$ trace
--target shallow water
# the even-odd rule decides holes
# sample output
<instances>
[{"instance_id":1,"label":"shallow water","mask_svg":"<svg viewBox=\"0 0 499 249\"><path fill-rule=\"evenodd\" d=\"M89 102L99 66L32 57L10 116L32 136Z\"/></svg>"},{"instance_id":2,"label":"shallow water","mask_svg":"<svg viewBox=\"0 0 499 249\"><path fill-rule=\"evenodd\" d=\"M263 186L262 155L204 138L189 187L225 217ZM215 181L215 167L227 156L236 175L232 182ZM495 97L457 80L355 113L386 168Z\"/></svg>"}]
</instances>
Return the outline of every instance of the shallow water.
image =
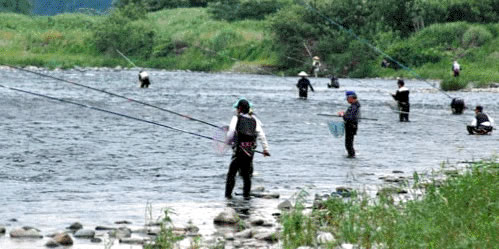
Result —
<instances>
[{"instance_id":1,"label":"shallow water","mask_svg":"<svg viewBox=\"0 0 499 249\"><path fill-rule=\"evenodd\" d=\"M256 173L253 186L264 186L268 191L281 193L281 199L289 197L305 186L313 193L331 192L339 185L373 190L382 182L378 177L390 174L394 170L401 170L410 176L414 171L423 172L438 168L442 161L456 162L487 158L497 153L499 142L497 133L489 136L468 136L465 127L474 116L470 109L462 115L450 115L450 99L424 82L406 81L406 85L411 91L411 123L398 123L398 113L393 113L388 105L396 105L388 93L396 90L396 81L340 79L341 89L326 89L327 79L311 79L315 89L306 101L297 99L296 77L156 71L149 70L152 80L151 89L137 88L137 71L45 71L41 72L136 99L219 125L227 125L234 112L232 105L241 95L249 99L263 124L270 146L271 157L265 158L257 154L254 161ZM174 221L185 224L190 218L206 235L213 232L212 218L227 205L223 199L225 176L230 159L229 153L219 157L212 141L162 127L38 97L0 88L0 150L0 182L2 210L0 214L0 222L8 228L30 225L41 229L43 234L69 226L72 222L79 221L89 228L98 225L110 225L119 220L128 220L138 227L144 224L147 203L152 203L154 216L159 215L162 208L171 207L175 210ZM212 137L217 132L215 128L177 116L102 93L19 71L2 69L0 73L2 84L137 117ZM363 117L379 119L361 122L355 141L358 158L353 160L345 158L343 138L335 138L329 134L326 121L340 119L321 117L316 113L335 113L348 107L343 94L345 90L355 90L359 96ZM498 122L499 94L490 92L455 92L450 95L463 98L469 107L480 103ZM4 236L0 240L0 248L43 248L43 242L13 242ZM264 200L252 199L251 208L277 206L280 200ZM262 212L272 213L272 208ZM9 222L14 217L19 222Z\"/></svg>"}]
</instances>

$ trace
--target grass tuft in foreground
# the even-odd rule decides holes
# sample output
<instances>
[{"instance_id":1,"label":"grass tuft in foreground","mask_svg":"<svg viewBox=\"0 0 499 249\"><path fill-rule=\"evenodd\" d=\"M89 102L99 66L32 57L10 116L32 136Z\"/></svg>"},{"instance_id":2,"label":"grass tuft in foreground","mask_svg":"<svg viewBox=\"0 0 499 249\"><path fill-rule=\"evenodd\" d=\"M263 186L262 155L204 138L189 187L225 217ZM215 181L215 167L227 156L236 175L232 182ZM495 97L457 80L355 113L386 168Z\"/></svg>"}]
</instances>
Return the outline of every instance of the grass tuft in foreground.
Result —
<instances>
[{"instance_id":1,"label":"grass tuft in foreground","mask_svg":"<svg viewBox=\"0 0 499 249\"><path fill-rule=\"evenodd\" d=\"M281 221L283 226L282 239L285 248L296 248L303 245L315 246L319 243L315 239L317 231L331 232L334 236L335 240L326 245L326 248L333 248L344 243L355 244L363 248L381 247L386 248L495 248L499 243L497 232L499 228L498 218L499 210L499 181L498 177L499 163L495 161L487 161L472 164L466 172L454 176L442 181L435 178L429 180L429 184L424 184L424 195L419 198L415 195L414 200L396 203L391 195L381 195L375 199L360 195L355 196L346 201L340 198L332 198L324 202L321 209L314 209L310 215L304 215L301 206L284 215ZM415 174L415 186L423 186L420 176Z\"/></svg>"}]
</instances>

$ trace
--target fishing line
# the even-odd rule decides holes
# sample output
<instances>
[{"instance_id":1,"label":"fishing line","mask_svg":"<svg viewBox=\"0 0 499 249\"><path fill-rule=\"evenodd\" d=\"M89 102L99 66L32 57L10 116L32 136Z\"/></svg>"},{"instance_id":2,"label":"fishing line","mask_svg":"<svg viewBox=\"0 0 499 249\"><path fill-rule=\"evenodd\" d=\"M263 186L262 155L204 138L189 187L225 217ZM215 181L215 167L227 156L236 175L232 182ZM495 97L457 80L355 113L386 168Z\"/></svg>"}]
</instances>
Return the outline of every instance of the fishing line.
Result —
<instances>
[{"instance_id":1,"label":"fishing line","mask_svg":"<svg viewBox=\"0 0 499 249\"><path fill-rule=\"evenodd\" d=\"M334 117L343 117L341 116L334 114L318 113L317 115L321 116ZM357 119L367 120L374 121L378 121L378 119L372 118L366 118L360 117Z\"/></svg>"},{"instance_id":2,"label":"fishing line","mask_svg":"<svg viewBox=\"0 0 499 249\"><path fill-rule=\"evenodd\" d=\"M379 54L384 56L384 57L389 59L394 62L399 66L404 69L408 71L418 79L437 89L442 93L448 97L452 99L454 98L448 94L444 91L420 76L413 69L406 66L400 62L390 56L378 48L373 45L368 41L360 37L351 30L346 28L342 25L334 21L330 18L326 16L313 7L306 3L302 1L298 1L304 6L308 8L310 11L314 12L341 30L346 32L362 43L366 45L372 49Z\"/></svg>"},{"instance_id":3,"label":"fishing line","mask_svg":"<svg viewBox=\"0 0 499 249\"><path fill-rule=\"evenodd\" d=\"M64 82L82 87L93 90L105 93L115 97L121 98L130 101L150 107L163 111L183 117L193 121L196 121L217 128L221 129L222 127L202 120L190 117L190 116L183 114L170 110L157 106L141 101L137 100L121 95L100 89L81 84L53 76L33 71L18 67L14 66L10 66L10 67L26 72L53 79Z\"/></svg>"},{"instance_id":4,"label":"fishing line","mask_svg":"<svg viewBox=\"0 0 499 249\"><path fill-rule=\"evenodd\" d=\"M115 49L116 51L117 52L126 60L135 67L138 67L134 64L136 63L134 63L127 57L117 49Z\"/></svg>"},{"instance_id":5,"label":"fishing line","mask_svg":"<svg viewBox=\"0 0 499 249\"><path fill-rule=\"evenodd\" d=\"M207 136L188 131L162 124L152 121L147 120L116 112L96 107L88 105L67 100L46 95L25 90L17 88L5 86L0 84L0 88L1 87L15 91L25 93L36 96L66 103L75 105L81 107L87 108L98 111L119 116L134 120L151 124L159 126L177 131L204 138L217 141L218 142L225 143L225 141L218 140L214 138Z\"/></svg>"},{"instance_id":6,"label":"fishing line","mask_svg":"<svg viewBox=\"0 0 499 249\"><path fill-rule=\"evenodd\" d=\"M81 107L119 116L130 119L151 124L155 125L174 130L180 132L207 139L221 143L225 144L227 142L211 137L207 136L177 128L171 126L140 118L135 117L128 115L112 111L92 106L84 104L63 99L54 97L21 89L12 87L5 86L0 84L0 87L15 91L24 93L61 102L75 105ZM253 152L263 154L263 152L257 150L253 150Z\"/></svg>"}]
</instances>

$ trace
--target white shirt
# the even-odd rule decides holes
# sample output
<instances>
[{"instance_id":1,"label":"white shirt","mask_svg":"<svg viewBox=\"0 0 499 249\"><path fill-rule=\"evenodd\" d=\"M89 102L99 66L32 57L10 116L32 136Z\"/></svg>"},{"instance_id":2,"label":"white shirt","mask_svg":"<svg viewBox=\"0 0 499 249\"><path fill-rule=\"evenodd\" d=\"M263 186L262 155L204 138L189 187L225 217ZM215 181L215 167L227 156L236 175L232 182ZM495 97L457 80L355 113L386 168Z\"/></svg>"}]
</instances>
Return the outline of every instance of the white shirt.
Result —
<instances>
[{"instance_id":1,"label":"white shirt","mask_svg":"<svg viewBox=\"0 0 499 249\"><path fill-rule=\"evenodd\" d=\"M456 61L453 65L453 69L456 70L460 70L460 66Z\"/></svg>"},{"instance_id":2,"label":"white shirt","mask_svg":"<svg viewBox=\"0 0 499 249\"><path fill-rule=\"evenodd\" d=\"M480 125L484 126L488 126L493 127L494 125L494 121L489 115L485 114L488 118L489 120L488 122L484 122ZM476 117L472 120L471 125L472 126L477 126L477 121Z\"/></svg>"},{"instance_id":3,"label":"white shirt","mask_svg":"<svg viewBox=\"0 0 499 249\"><path fill-rule=\"evenodd\" d=\"M261 143L263 147L263 149L268 151L269 149L265 134L262 128L262 125L259 119L254 116L255 115L242 114L242 116L251 118L255 119L256 123L256 128L257 138ZM238 116L233 116L232 120L231 120L227 134L227 140L230 141L232 140L235 134L235 131L238 119Z\"/></svg>"},{"instance_id":4,"label":"white shirt","mask_svg":"<svg viewBox=\"0 0 499 249\"><path fill-rule=\"evenodd\" d=\"M145 79L148 78L148 73L144 71L140 73L139 72L139 76L141 79Z\"/></svg>"}]
</instances>

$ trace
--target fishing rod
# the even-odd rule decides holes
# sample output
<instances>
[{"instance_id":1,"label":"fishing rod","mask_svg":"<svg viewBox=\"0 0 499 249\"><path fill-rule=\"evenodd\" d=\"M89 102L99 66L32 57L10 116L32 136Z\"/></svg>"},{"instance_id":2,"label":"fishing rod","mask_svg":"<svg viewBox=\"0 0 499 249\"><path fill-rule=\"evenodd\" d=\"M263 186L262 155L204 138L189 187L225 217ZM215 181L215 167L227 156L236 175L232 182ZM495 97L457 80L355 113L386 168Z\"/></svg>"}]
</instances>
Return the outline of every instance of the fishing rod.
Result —
<instances>
[{"instance_id":1,"label":"fishing rod","mask_svg":"<svg viewBox=\"0 0 499 249\"><path fill-rule=\"evenodd\" d=\"M135 67L138 67L134 64L136 63L134 63L127 57L117 49L115 49L116 51L117 52L126 60Z\"/></svg>"},{"instance_id":2,"label":"fishing rod","mask_svg":"<svg viewBox=\"0 0 499 249\"><path fill-rule=\"evenodd\" d=\"M14 66L9 66L16 69L22 71L38 75L44 77L54 79L63 82L71 84L93 90L105 93L115 97L121 98L130 101L150 107L163 111L183 117L193 121L196 121L216 128L221 129L222 127L202 120L190 117L190 116L183 114L170 110L157 106L141 101L137 100L121 95L100 89L81 84L53 76L37 72L22 68Z\"/></svg>"},{"instance_id":3,"label":"fishing rod","mask_svg":"<svg viewBox=\"0 0 499 249\"><path fill-rule=\"evenodd\" d=\"M119 116L137 121L151 124L170 129L176 131L207 139L221 143L226 143L226 142L215 138L200 134L188 131L171 126L148 120L116 112L104 109L97 107L84 104L67 100L46 95L25 90L17 88L7 86L0 84L0 87L15 91L24 93L52 100L75 105L81 107L86 108L97 111ZM264 154L260 151L254 150L254 152Z\"/></svg>"},{"instance_id":4,"label":"fishing rod","mask_svg":"<svg viewBox=\"0 0 499 249\"><path fill-rule=\"evenodd\" d=\"M310 10L340 29L341 30L346 32L352 36L356 39L369 47L379 54L384 56L384 57L389 59L394 62L402 68L408 71L418 79L426 83L432 87L437 89L443 94L452 99L454 98L441 89L437 87L433 84L429 82L416 73L415 70L406 66L397 60L393 58L366 40L362 38L356 34L350 29L348 29L342 25L334 21L330 18L319 11L308 3L301 1L297 1Z\"/></svg>"},{"instance_id":5,"label":"fishing rod","mask_svg":"<svg viewBox=\"0 0 499 249\"><path fill-rule=\"evenodd\" d=\"M343 117L336 114L331 114L321 113L316 114L320 116L335 117ZM374 121L378 121L378 119L370 118L364 118L361 117L357 119L369 120Z\"/></svg>"}]
</instances>

